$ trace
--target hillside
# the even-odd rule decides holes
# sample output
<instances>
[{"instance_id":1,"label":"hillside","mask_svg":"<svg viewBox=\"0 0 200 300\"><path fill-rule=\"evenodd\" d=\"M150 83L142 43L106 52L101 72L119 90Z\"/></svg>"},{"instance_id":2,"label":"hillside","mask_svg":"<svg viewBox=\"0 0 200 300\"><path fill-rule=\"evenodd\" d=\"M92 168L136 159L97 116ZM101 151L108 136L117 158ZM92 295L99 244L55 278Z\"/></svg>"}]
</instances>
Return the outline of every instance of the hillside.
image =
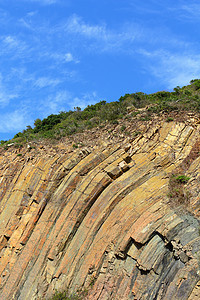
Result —
<instances>
[{"instance_id":1,"label":"hillside","mask_svg":"<svg viewBox=\"0 0 200 300\"><path fill-rule=\"evenodd\" d=\"M173 94L159 91L150 104L151 95L139 94L144 100L143 104L138 105L134 94L124 96L114 104L100 104L99 114L90 118L98 117L98 124L89 128L80 129L81 120L73 134L64 134L56 140L43 139L46 132L54 132L64 121L57 123L51 129L43 130L44 123L39 122L43 129L37 132L30 128L8 143L2 142L0 153L0 299L50 299L56 291L66 291L74 299L102 300L113 299L123 300L134 299L200 299L200 143L199 92L198 81L194 81L189 86L177 89ZM116 107L124 107L124 114L119 118L101 120L100 113L105 105ZM77 110L70 114L74 117L83 113ZM16 146L23 142L26 134L25 146Z\"/></svg>"},{"instance_id":2,"label":"hillside","mask_svg":"<svg viewBox=\"0 0 200 300\"><path fill-rule=\"evenodd\" d=\"M12 140L8 141L0 141L0 144L5 146L11 143L15 143L16 148L24 145L24 143L35 140L42 140L46 139L51 140L59 140L64 137L72 135L97 127L101 128L104 127L107 122L111 124L118 124L120 120L129 120L133 121L135 119L143 121L147 121L152 119L157 115L161 115L164 113L169 115L169 121L173 112L200 112L200 79L194 79L186 86L174 88L173 92L163 91L151 94L147 94L140 92L125 95L120 97L118 101L108 103L104 100L92 105L88 105L82 112L80 107L74 107L74 111L63 111L58 114L52 114L42 120L38 119L35 120L33 129L29 124L23 131L16 134Z\"/></svg>"}]
</instances>

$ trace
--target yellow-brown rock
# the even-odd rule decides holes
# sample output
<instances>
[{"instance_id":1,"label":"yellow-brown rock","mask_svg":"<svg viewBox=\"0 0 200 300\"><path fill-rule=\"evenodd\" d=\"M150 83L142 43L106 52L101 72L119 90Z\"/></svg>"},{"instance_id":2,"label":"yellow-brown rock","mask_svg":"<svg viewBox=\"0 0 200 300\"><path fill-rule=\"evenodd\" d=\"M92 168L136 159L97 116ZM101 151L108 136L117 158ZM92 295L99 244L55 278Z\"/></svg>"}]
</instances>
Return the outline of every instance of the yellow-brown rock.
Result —
<instances>
[{"instance_id":1,"label":"yellow-brown rock","mask_svg":"<svg viewBox=\"0 0 200 300\"><path fill-rule=\"evenodd\" d=\"M94 149L79 149L67 151L63 144L60 151L52 151L50 147L39 147L34 152L22 150L20 157L14 149L2 150L0 155L0 300L19 299L48 299L55 291L68 289L72 293L85 288L89 289L84 299L98 300L115 299L199 299L200 295L199 283L200 279L200 197L200 166L199 125L194 123L168 122L161 121L150 122L143 132L131 140L117 143L102 143ZM184 206L180 206L167 196L170 173L178 169L184 170L184 174L190 177L187 187L190 191L190 201Z\"/></svg>"}]
</instances>

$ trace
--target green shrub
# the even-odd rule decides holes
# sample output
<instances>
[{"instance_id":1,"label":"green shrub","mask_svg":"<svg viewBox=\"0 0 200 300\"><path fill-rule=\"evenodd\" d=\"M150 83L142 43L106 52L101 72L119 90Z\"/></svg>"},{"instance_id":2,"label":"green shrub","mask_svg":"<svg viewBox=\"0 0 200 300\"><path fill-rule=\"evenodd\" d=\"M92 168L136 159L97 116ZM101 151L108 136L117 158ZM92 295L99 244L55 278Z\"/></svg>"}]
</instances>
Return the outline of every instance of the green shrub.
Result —
<instances>
[{"instance_id":1,"label":"green shrub","mask_svg":"<svg viewBox=\"0 0 200 300\"><path fill-rule=\"evenodd\" d=\"M4 145L8 142L5 140L1 140L0 143L2 145Z\"/></svg>"},{"instance_id":2,"label":"green shrub","mask_svg":"<svg viewBox=\"0 0 200 300\"><path fill-rule=\"evenodd\" d=\"M14 137L14 140L16 138L23 137L23 133L21 132L17 133Z\"/></svg>"},{"instance_id":3,"label":"green shrub","mask_svg":"<svg viewBox=\"0 0 200 300\"><path fill-rule=\"evenodd\" d=\"M184 175L177 175L179 176L175 177L175 180L180 183L186 184L190 179L191 178Z\"/></svg>"},{"instance_id":4,"label":"green shrub","mask_svg":"<svg viewBox=\"0 0 200 300\"><path fill-rule=\"evenodd\" d=\"M172 117L168 117L166 120L166 122L172 122L174 119Z\"/></svg>"},{"instance_id":5,"label":"green shrub","mask_svg":"<svg viewBox=\"0 0 200 300\"><path fill-rule=\"evenodd\" d=\"M198 79L193 79L195 80L191 80L190 82L194 88L196 90L200 89L200 80Z\"/></svg>"},{"instance_id":6,"label":"green shrub","mask_svg":"<svg viewBox=\"0 0 200 300\"><path fill-rule=\"evenodd\" d=\"M114 120L110 123L117 125L119 124L118 120Z\"/></svg>"},{"instance_id":7,"label":"green shrub","mask_svg":"<svg viewBox=\"0 0 200 300\"><path fill-rule=\"evenodd\" d=\"M131 113L132 117L134 117L138 115L139 113L140 115L140 112L136 111Z\"/></svg>"}]
</instances>

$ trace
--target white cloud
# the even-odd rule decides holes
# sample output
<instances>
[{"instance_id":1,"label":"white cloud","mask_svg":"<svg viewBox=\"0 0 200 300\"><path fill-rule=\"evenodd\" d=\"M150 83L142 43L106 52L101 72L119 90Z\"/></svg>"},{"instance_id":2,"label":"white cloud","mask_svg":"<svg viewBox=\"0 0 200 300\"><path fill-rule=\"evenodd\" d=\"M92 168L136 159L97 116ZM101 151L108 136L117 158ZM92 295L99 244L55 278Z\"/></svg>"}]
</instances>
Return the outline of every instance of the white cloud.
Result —
<instances>
[{"instance_id":1,"label":"white cloud","mask_svg":"<svg viewBox=\"0 0 200 300\"><path fill-rule=\"evenodd\" d=\"M24 43L17 39L17 37L13 36L9 36L11 35L4 37L3 42L6 45L10 48L14 48L17 49L15 48L21 49L25 49L26 47Z\"/></svg>"},{"instance_id":2,"label":"white cloud","mask_svg":"<svg viewBox=\"0 0 200 300\"><path fill-rule=\"evenodd\" d=\"M115 51L120 49L124 51L126 43L131 43L137 39L141 36L141 29L135 24L127 24L122 28L116 31L114 30L109 30L105 24L99 25L92 25L88 24L82 20L79 16L74 15L69 18L67 23L64 26L65 31L69 34L73 34L78 35L83 38L90 39L91 44L87 43L87 48L94 48L100 50L101 52L106 51L115 50ZM80 45L80 39L78 39L79 43Z\"/></svg>"},{"instance_id":3,"label":"white cloud","mask_svg":"<svg viewBox=\"0 0 200 300\"><path fill-rule=\"evenodd\" d=\"M188 3L188 2L181 6L182 13L183 12L185 13L184 16L187 17L191 18L198 17L200 16L200 3L198 2Z\"/></svg>"},{"instance_id":4,"label":"white cloud","mask_svg":"<svg viewBox=\"0 0 200 300\"><path fill-rule=\"evenodd\" d=\"M28 53L28 47L25 42L19 39L15 36L8 35L8 36L1 37L0 42L0 54L3 55L7 56L11 54L12 54L11 59L16 57L17 56L23 57L24 55Z\"/></svg>"},{"instance_id":5,"label":"white cloud","mask_svg":"<svg viewBox=\"0 0 200 300\"><path fill-rule=\"evenodd\" d=\"M52 62L52 66L55 67L55 64L60 65L64 63L73 63L77 64L80 63L80 60L78 59L73 55L70 52L62 53L51 51L48 48L48 51L40 51L38 54L39 59L45 61L43 60L48 60ZM73 77L74 73L74 70L69 71L68 69L68 72L67 72L69 76L67 77Z\"/></svg>"},{"instance_id":6,"label":"white cloud","mask_svg":"<svg viewBox=\"0 0 200 300\"><path fill-rule=\"evenodd\" d=\"M64 57L65 57L66 62L70 62L74 60L72 54L70 53L66 53Z\"/></svg>"},{"instance_id":7,"label":"white cloud","mask_svg":"<svg viewBox=\"0 0 200 300\"><path fill-rule=\"evenodd\" d=\"M199 22L200 12L200 4L198 0L197 1L193 0L188 1L184 0L174 1L174 3L166 9L173 14L176 20L180 20L185 23L185 22L189 21L196 24L196 22Z\"/></svg>"},{"instance_id":8,"label":"white cloud","mask_svg":"<svg viewBox=\"0 0 200 300\"><path fill-rule=\"evenodd\" d=\"M34 2L38 3L42 5L48 5L55 4L61 2L58 0L24 0L27 2Z\"/></svg>"},{"instance_id":9,"label":"white cloud","mask_svg":"<svg viewBox=\"0 0 200 300\"><path fill-rule=\"evenodd\" d=\"M36 80L35 81L34 85L37 87L42 88L47 87L49 86L54 87L61 83L61 80L57 79L53 79L46 77L41 77Z\"/></svg>"},{"instance_id":10,"label":"white cloud","mask_svg":"<svg viewBox=\"0 0 200 300\"><path fill-rule=\"evenodd\" d=\"M96 92L92 92L90 93L86 93L84 94L80 97L76 97L72 98L72 100L70 102L70 109L73 110L75 106L76 107L81 107L79 108L83 109L89 105L96 103L101 100L98 98L100 97L98 97Z\"/></svg>"},{"instance_id":11,"label":"white cloud","mask_svg":"<svg viewBox=\"0 0 200 300\"><path fill-rule=\"evenodd\" d=\"M70 18L69 19L67 25L67 30L74 33L79 33L85 36L92 38L105 38L105 37L107 34L105 25L101 26L95 25L89 25L84 22L83 22L81 18L75 15Z\"/></svg>"},{"instance_id":12,"label":"white cloud","mask_svg":"<svg viewBox=\"0 0 200 300\"><path fill-rule=\"evenodd\" d=\"M183 54L184 55L171 55L163 60L162 62L163 68L164 71L165 69L165 73L164 77L166 82L168 82L168 86L169 88L173 88L178 85L184 85L189 84L190 80L195 78L199 78L200 76L200 55L197 55L193 57L192 56L188 56Z\"/></svg>"},{"instance_id":13,"label":"white cloud","mask_svg":"<svg viewBox=\"0 0 200 300\"><path fill-rule=\"evenodd\" d=\"M47 116L48 114L57 113L60 111L62 111L66 110L66 108L72 97L70 92L66 91L58 91L57 93L53 94L52 94L48 97L40 102L40 112L43 116Z\"/></svg>"},{"instance_id":14,"label":"white cloud","mask_svg":"<svg viewBox=\"0 0 200 300\"><path fill-rule=\"evenodd\" d=\"M152 52L144 51L140 51L141 54L149 58L146 66L147 70L153 73L157 78L162 79L162 82L166 83L168 88L171 89L178 85L182 86L183 85L189 84L190 80L196 78L200 78L200 55L194 54L183 53L181 54L177 53L176 55L166 51L160 50Z\"/></svg>"},{"instance_id":15,"label":"white cloud","mask_svg":"<svg viewBox=\"0 0 200 300\"><path fill-rule=\"evenodd\" d=\"M13 94L7 91L7 90L4 85L3 80L3 78L1 74L0 75L0 106L3 107L4 107L9 104L10 100L18 97L17 94Z\"/></svg>"},{"instance_id":16,"label":"white cloud","mask_svg":"<svg viewBox=\"0 0 200 300\"><path fill-rule=\"evenodd\" d=\"M17 47L19 44L19 42L14 38L10 36L6 36L4 39L4 43L8 45L10 47Z\"/></svg>"},{"instance_id":17,"label":"white cloud","mask_svg":"<svg viewBox=\"0 0 200 300\"><path fill-rule=\"evenodd\" d=\"M28 101L24 101L24 103L19 104L19 109L8 112L3 113L5 114L0 114L0 132L5 133L16 133L25 129L27 125L31 125L36 117L44 118L51 114L58 113L59 111L74 110L74 107L80 107L83 109L89 105L93 104L101 100L99 98L96 93L97 92L86 93L79 97L74 97L70 92L66 91L60 91L51 95L45 99L41 99L37 104L34 111L34 115L37 117L32 116L32 112L33 114L31 103L28 104Z\"/></svg>"},{"instance_id":18,"label":"white cloud","mask_svg":"<svg viewBox=\"0 0 200 300\"><path fill-rule=\"evenodd\" d=\"M76 64L80 62L79 60L75 59L71 53L69 52L65 54L64 57L64 61L68 62L72 62L76 63Z\"/></svg>"},{"instance_id":19,"label":"white cloud","mask_svg":"<svg viewBox=\"0 0 200 300\"><path fill-rule=\"evenodd\" d=\"M5 133L12 132L16 132L21 130L25 128L25 127L28 123L28 119L26 115L24 115L22 111L18 110L16 110L16 111L3 114L4 115L0 115L0 132Z\"/></svg>"},{"instance_id":20,"label":"white cloud","mask_svg":"<svg viewBox=\"0 0 200 300\"><path fill-rule=\"evenodd\" d=\"M28 13L27 14L28 17L32 17L36 15L37 13L37 11L31 11Z\"/></svg>"}]
</instances>

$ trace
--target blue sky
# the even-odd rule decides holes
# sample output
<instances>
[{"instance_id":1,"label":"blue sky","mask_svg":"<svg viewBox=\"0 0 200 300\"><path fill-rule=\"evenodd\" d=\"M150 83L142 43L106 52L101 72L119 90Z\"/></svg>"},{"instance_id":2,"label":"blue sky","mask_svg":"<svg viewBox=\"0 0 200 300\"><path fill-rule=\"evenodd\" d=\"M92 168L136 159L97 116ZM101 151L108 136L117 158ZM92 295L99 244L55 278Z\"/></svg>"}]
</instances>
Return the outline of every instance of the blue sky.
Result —
<instances>
[{"instance_id":1,"label":"blue sky","mask_svg":"<svg viewBox=\"0 0 200 300\"><path fill-rule=\"evenodd\" d=\"M83 108L89 104L93 104L101 100L112 101L118 100L123 94L141 91L151 93L161 90L171 90L178 85L182 86L188 84L191 79L200 78L200 1L170 0L161 1L157 0L65 0L0 0L0 140L12 138L14 134L25 129L28 124L32 126L36 118L44 118L50 114L72 109L76 106Z\"/></svg>"}]
</instances>

